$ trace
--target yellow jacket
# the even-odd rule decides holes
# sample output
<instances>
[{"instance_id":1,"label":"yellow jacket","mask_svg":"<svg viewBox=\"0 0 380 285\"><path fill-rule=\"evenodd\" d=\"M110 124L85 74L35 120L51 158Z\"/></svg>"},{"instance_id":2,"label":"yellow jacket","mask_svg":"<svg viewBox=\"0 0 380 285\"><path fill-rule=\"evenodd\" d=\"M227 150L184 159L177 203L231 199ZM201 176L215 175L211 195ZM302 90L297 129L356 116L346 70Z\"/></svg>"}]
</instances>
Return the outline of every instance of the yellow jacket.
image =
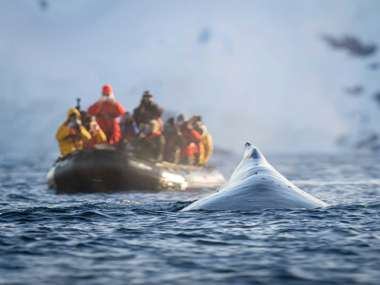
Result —
<instances>
[{"instance_id":1,"label":"yellow jacket","mask_svg":"<svg viewBox=\"0 0 380 285\"><path fill-rule=\"evenodd\" d=\"M104 132L99 128L95 131L91 132L90 133L92 137L91 140L87 143L87 147L90 148L94 147L95 145L102 144L106 144L107 142L107 138Z\"/></svg>"},{"instance_id":2,"label":"yellow jacket","mask_svg":"<svg viewBox=\"0 0 380 285\"><path fill-rule=\"evenodd\" d=\"M211 135L207 132L204 132L204 133L201 138L201 140L199 144L200 148L199 165L203 165L202 166L206 165L212 154L213 150L213 143Z\"/></svg>"},{"instance_id":3,"label":"yellow jacket","mask_svg":"<svg viewBox=\"0 0 380 285\"><path fill-rule=\"evenodd\" d=\"M64 122L59 128L56 134L56 138L59 144L60 152L61 152L61 156L65 156L77 150L83 149L83 143L91 139L90 133L81 125L78 130L73 130L75 129L67 127L67 122ZM73 109L70 109L68 113L68 119L72 113L77 113Z\"/></svg>"}]
</instances>

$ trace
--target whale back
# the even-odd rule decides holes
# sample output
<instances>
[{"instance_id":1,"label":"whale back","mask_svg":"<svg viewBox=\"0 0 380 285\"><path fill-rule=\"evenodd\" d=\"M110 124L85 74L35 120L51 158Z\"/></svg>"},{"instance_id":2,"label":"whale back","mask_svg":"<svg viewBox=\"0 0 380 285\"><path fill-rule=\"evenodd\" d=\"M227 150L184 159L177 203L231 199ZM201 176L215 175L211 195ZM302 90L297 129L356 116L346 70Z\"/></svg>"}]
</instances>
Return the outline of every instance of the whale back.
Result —
<instances>
[{"instance_id":1,"label":"whale back","mask_svg":"<svg viewBox=\"0 0 380 285\"><path fill-rule=\"evenodd\" d=\"M249 211L261 209L286 208L313 208L326 206L327 204L298 188L282 175L269 163L261 152L254 146L247 142L242 159L232 174L229 180L225 186L217 192L195 202L183 209L184 211L191 210L232 210Z\"/></svg>"}]
</instances>

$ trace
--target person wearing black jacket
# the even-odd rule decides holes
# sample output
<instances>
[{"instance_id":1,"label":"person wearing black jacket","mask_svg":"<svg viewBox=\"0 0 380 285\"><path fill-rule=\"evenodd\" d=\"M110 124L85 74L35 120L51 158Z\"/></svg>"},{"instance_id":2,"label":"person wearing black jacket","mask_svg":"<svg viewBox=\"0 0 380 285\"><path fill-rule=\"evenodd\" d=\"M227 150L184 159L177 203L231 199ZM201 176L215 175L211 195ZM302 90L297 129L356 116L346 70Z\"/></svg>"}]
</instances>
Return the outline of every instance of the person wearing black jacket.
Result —
<instances>
[{"instance_id":1,"label":"person wearing black jacket","mask_svg":"<svg viewBox=\"0 0 380 285\"><path fill-rule=\"evenodd\" d=\"M139 127L143 124L147 124L152 120L157 120L161 119L161 118L163 111L161 107L156 103L155 103L153 99L153 95L148 91L144 91L140 104L137 108L134 109L133 116L135 121Z\"/></svg>"}]
</instances>

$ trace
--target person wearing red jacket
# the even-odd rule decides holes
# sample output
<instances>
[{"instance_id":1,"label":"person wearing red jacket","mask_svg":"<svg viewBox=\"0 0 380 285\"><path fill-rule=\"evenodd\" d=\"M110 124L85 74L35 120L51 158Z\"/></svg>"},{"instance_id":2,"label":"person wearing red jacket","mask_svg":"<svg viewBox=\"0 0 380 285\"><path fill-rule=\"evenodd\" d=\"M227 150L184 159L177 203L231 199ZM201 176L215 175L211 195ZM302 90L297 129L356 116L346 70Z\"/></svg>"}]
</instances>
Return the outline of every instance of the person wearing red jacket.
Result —
<instances>
[{"instance_id":1,"label":"person wearing red jacket","mask_svg":"<svg viewBox=\"0 0 380 285\"><path fill-rule=\"evenodd\" d=\"M196 130L193 125L196 119L196 117L194 117L189 120L183 123L181 127L181 131L183 143L182 142L181 153L181 163L191 165L195 165L197 161L197 157L199 154L199 142L201 141L202 137L201 133Z\"/></svg>"},{"instance_id":2,"label":"person wearing red jacket","mask_svg":"<svg viewBox=\"0 0 380 285\"><path fill-rule=\"evenodd\" d=\"M116 144L120 141L121 137L120 127L119 125L118 118L124 114L125 110L123 106L115 99L111 85L107 84L102 87L102 95L99 100L89 107L88 112L89 116L95 116L96 120L100 127L106 135L108 144Z\"/></svg>"}]
</instances>

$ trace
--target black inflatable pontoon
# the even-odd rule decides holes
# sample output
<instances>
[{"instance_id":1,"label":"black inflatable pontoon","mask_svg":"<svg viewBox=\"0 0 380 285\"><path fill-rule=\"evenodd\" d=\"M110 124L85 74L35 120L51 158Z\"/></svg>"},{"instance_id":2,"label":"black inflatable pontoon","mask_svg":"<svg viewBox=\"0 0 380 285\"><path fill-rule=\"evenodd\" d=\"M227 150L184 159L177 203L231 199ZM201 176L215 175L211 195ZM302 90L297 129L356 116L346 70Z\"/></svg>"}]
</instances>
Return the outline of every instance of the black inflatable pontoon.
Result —
<instances>
[{"instance_id":1,"label":"black inflatable pontoon","mask_svg":"<svg viewBox=\"0 0 380 285\"><path fill-rule=\"evenodd\" d=\"M76 152L55 163L48 174L48 183L50 187L55 189L59 193L83 193L106 192L135 191L187 190L190 189L213 188L217 188L225 182L223 175L212 167L200 167L180 165L164 162L157 162L137 159L130 154L121 150L111 149L95 149L93 150L84 150Z\"/></svg>"}]
</instances>

